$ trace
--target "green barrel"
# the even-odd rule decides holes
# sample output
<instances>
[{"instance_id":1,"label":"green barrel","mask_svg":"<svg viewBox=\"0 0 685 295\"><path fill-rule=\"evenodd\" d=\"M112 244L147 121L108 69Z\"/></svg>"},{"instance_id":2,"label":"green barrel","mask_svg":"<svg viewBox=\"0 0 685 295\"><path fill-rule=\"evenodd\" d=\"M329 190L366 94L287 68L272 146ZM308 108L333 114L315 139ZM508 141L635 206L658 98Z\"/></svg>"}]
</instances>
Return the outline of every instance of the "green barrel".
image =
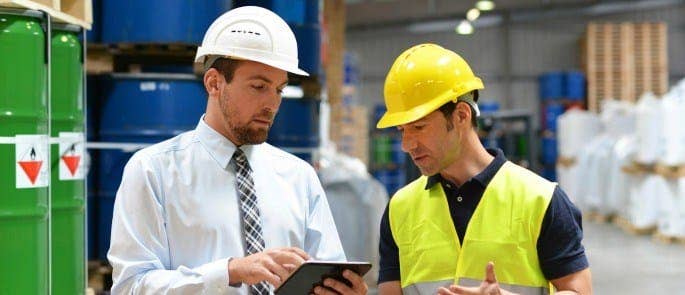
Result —
<instances>
[{"instance_id":1,"label":"green barrel","mask_svg":"<svg viewBox=\"0 0 685 295\"><path fill-rule=\"evenodd\" d=\"M85 181L83 177L83 136L84 128L82 51L81 44L75 32L53 29L51 44L51 118L52 122L51 137L59 139L51 147L51 202L52 273L52 295L58 295L85 294Z\"/></svg>"},{"instance_id":2,"label":"green barrel","mask_svg":"<svg viewBox=\"0 0 685 295\"><path fill-rule=\"evenodd\" d=\"M376 134L372 139L372 145L373 163L377 166L384 166L389 165L392 161L392 139L390 135L384 134Z\"/></svg>"},{"instance_id":3,"label":"green barrel","mask_svg":"<svg viewBox=\"0 0 685 295\"><path fill-rule=\"evenodd\" d=\"M17 144L0 144L0 266L0 294L48 294L49 263L48 186L18 189L16 172L18 167L15 151ZM16 15L0 10L0 137L7 139L19 134L26 135L48 135L48 114L46 84L47 75L45 49L45 34L41 26L41 19L25 15Z\"/></svg>"}]
</instances>

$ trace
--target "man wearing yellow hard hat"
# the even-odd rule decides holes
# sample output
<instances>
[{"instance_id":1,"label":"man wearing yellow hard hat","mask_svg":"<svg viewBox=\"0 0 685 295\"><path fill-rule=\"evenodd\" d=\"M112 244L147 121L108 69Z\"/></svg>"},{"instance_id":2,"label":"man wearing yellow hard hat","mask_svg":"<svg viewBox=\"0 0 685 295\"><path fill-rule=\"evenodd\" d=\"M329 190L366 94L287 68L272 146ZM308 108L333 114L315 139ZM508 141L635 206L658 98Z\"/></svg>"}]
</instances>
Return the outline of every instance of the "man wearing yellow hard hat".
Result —
<instances>
[{"instance_id":1,"label":"man wearing yellow hard hat","mask_svg":"<svg viewBox=\"0 0 685 295\"><path fill-rule=\"evenodd\" d=\"M500 149L484 149L477 136L478 90L485 88L480 79L474 75L470 67L458 54L434 44L421 44L408 49L396 59L386 78L384 92L387 111L377 124L378 128L397 127L402 135L402 149L410 156L423 175L396 192L390 201L381 221L379 290L381 294L551 294L592 294L591 274L582 243L581 214L559 187L528 170L507 161Z\"/></svg>"}]
</instances>

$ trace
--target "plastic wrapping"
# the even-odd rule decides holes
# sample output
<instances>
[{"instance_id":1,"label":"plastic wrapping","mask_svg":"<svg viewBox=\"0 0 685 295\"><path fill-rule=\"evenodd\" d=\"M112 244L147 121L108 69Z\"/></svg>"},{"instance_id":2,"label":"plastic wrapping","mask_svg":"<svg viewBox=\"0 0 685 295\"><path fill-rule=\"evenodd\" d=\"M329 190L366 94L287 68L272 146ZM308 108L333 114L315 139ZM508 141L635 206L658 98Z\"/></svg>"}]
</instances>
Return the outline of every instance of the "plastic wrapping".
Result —
<instances>
[{"instance_id":1,"label":"plastic wrapping","mask_svg":"<svg viewBox=\"0 0 685 295\"><path fill-rule=\"evenodd\" d=\"M631 188L630 198L628 206L628 214L627 218L631 225L638 229L648 228L656 226L659 219L659 215L663 212L664 200L669 200L673 198L673 194L672 190L669 186L668 182L663 176L652 174L646 174L636 178L636 185Z\"/></svg>"},{"instance_id":2,"label":"plastic wrapping","mask_svg":"<svg viewBox=\"0 0 685 295\"><path fill-rule=\"evenodd\" d=\"M636 109L636 126L637 144L638 146L635 161L644 164L651 164L655 163L662 152L661 150L663 146L661 142L662 137L663 113L661 101L650 92L646 92L639 100Z\"/></svg>"},{"instance_id":3,"label":"plastic wrapping","mask_svg":"<svg viewBox=\"0 0 685 295\"><path fill-rule=\"evenodd\" d=\"M376 289L377 280L379 255L378 254L380 220L388 201L388 193L383 185L368 174L365 165L358 159L337 153L332 148L321 152L320 167L318 173L328 200L329 204L348 261L370 261L373 265L373 269L365 276L365 280L369 286L371 293Z\"/></svg>"},{"instance_id":4,"label":"plastic wrapping","mask_svg":"<svg viewBox=\"0 0 685 295\"><path fill-rule=\"evenodd\" d=\"M569 110L559 117L558 121L559 149L559 153L561 157L570 158L575 158L578 154L580 150L584 146L601 131L601 124L598 115L586 111L575 109Z\"/></svg>"},{"instance_id":5,"label":"plastic wrapping","mask_svg":"<svg viewBox=\"0 0 685 295\"><path fill-rule=\"evenodd\" d=\"M670 166L685 165L685 80L682 80L677 86L672 88L662 99L663 109L663 118L662 122L663 126L663 152L660 158L661 163Z\"/></svg>"},{"instance_id":6,"label":"plastic wrapping","mask_svg":"<svg viewBox=\"0 0 685 295\"><path fill-rule=\"evenodd\" d=\"M609 180L606 184L607 188L605 213L626 216L626 210L629 199L630 188L630 183L634 182L633 176L626 173L621 168L630 165L633 158L636 152L637 148L636 142L637 140L635 135L628 135L619 139L615 144L612 151L611 160L607 176Z\"/></svg>"}]
</instances>

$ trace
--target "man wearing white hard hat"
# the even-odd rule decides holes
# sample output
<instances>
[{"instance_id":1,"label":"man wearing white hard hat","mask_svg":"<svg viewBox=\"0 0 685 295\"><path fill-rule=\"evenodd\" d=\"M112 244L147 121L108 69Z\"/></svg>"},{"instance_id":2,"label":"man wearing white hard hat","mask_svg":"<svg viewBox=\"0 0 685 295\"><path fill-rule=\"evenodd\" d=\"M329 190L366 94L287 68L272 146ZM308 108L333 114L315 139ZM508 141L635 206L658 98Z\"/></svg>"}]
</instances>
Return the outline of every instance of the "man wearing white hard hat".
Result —
<instances>
[{"instance_id":1,"label":"man wearing white hard hat","mask_svg":"<svg viewBox=\"0 0 685 295\"><path fill-rule=\"evenodd\" d=\"M113 267L113 294L270 294L300 265L308 259L336 261L345 260L345 255L323 190L313 168L306 162L266 143L267 134L281 102L281 93L287 82L287 72L299 75L309 75L298 68L297 45L294 34L280 17L266 9L248 6L231 10L215 20L206 33L195 60L205 66L204 85L208 93L208 103L205 115L200 119L196 129L137 152L126 166L115 203L111 242L108 258ZM318 287L314 293L323 294L366 294L367 287L360 276L347 271L344 276L351 282L351 286L329 279L323 283L331 289Z\"/></svg>"}]
</instances>

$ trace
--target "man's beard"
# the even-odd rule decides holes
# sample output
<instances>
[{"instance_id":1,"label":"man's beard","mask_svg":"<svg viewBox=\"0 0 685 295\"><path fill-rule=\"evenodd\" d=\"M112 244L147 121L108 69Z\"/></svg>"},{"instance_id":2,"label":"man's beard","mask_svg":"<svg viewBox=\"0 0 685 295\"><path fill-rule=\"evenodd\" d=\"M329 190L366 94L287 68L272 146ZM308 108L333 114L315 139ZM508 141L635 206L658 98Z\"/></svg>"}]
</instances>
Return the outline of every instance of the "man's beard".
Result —
<instances>
[{"instance_id":1,"label":"man's beard","mask_svg":"<svg viewBox=\"0 0 685 295\"><path fill-rule=\"evenodd\" d=\"M224 121L226 125L236 137L236 140L243 144L260 144L266 142L271 125L265 128L250 128L253 119L258 118L262 120L267 120L273 123L276 114L266 109L262 110L258 115L253 116L249 122L244 125L231 124L231 118L235 118L239 115L233 110L228 107L228 97L224 96L219 101L220 108L224 118Z\"/></svg>"},{"instance_id":2,"label":"man's beard","mask_svg":"<svg viewBox=\"0 0 685 295\"><path fill-rule=\"evenodd\" d=\"M260 144L266 141L270 127L265 128L253 129L249 128L249 125L244 125L242 126L230 126L232 133L236 136L237 140L245 144Z\"/></svg>"}]
</instances>

